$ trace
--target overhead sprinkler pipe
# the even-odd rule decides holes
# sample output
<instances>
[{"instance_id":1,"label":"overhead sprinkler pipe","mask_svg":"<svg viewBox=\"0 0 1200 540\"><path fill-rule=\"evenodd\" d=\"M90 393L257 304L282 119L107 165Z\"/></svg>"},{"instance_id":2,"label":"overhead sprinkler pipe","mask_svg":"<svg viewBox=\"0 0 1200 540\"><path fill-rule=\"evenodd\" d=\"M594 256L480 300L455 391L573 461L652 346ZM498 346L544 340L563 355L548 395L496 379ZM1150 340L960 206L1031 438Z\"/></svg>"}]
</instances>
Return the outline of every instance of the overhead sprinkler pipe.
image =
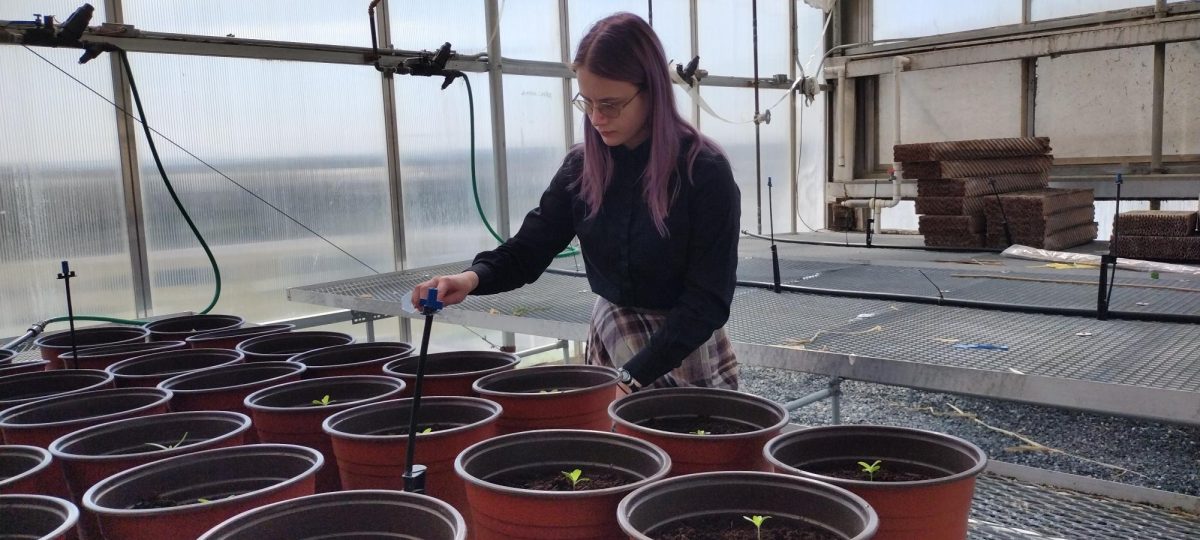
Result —
<instances>
[{"instance_id":1,"label":"overhead sprinkler pipe","mask_svg":"<svg viewBox=\"0 0 1200 540\"><path fill-rule=\"evenodd\" d=\"M891 199L856 199L841 202L842 206L853 208L869 208L872 215L873 233L879 235L882 231L882 209L896 207L901 201L901 168L899 163L894 163L889 179L892 184L893 190ZM910 64L910 59L902 56L893 57L894 105L893 109L894 121L894 144L901 144L900 75ZM839 102L844 99L841 94L845 75L845 69L843 65L838 72L839 80ZM844 154L839 153L839 161L844 161ZM843 132L848 133L847 129L843 125ZM844 149L846 144L841 145Z\"/></svg>"}]
</instances>

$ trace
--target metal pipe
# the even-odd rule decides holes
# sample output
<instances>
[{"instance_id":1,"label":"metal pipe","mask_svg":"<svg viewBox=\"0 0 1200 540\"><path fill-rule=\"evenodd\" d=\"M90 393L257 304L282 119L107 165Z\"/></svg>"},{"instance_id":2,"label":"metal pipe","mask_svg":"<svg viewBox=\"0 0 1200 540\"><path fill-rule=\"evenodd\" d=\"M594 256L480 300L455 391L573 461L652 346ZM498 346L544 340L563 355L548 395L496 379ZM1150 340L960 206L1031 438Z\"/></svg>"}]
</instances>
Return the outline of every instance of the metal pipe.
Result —
<instances>
[{"instance_id":1,"label":"metal pipe","mask_svg":"<svg viewBox=\"0 0 1200 540\"><path fill-rule=\"evenodd\" d=\"M845 120L846 112L845 86L847 81L846 74L847 69L844 65L837 69L837 101L838 125L841 132L841 141L838 152L838 167L846 167L845 157L846 149L850 145L849 136L849 129Z\"/></svg>"},{"instance_id":2,"label":"metal pipe","mask_svg":"<svg viewBox=\"0 0 1200 540\"><path fill-rule=\"evenodd\" d=\"M827 388L813 392L807 395L787 403L783 405L786 410L793 411L816 402L832 397L836 394L836 390L828 387Z\"/></svg>"},{"instance_id":3,"label":"metal pipe","mask_svg":"<svg viewBox=\"0 0 1200 540\"><path fill-rule=\"evenodd\" d=\"M567 347L569 342L566 340L559 340L553 343L535 347L514 353L519 357L525 357L550 351L559 349L563 349Z\"/></svg>"},{"instance_id":4,"label":"metal pipe","mask_svg":"<svg viewBox=\"0 0 1200 540\"><path fill-rule=\"evenodd\" d=\"M752 41L754 110L755 142L756 198L756 220L758 233L762 234L762 185L761 162L761 133L760 110L759 67L758 42L757 5L757 0L752 0Z\"/></svg>"},{"instance_id":5,"label":"metal pipe","mask_svg":"<svg viewBox=\"0 0 1200 540\"><path fill-rule=\"evenodd\" d=\"M1150 167L1152 173L1162 172L1164 107L1165 51L1166 43L1156 43L1153 50L1152 101L1151 152L1151 160Z\"/></svg>"}]
</instances>

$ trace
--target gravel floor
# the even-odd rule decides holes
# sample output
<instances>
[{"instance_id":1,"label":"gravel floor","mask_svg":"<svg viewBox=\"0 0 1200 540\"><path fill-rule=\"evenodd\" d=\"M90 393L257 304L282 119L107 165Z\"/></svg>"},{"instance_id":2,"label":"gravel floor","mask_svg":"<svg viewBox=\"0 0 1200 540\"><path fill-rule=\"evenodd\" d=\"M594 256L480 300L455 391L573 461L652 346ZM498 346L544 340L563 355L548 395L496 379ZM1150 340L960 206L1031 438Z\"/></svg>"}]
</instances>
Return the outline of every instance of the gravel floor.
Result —
<instances>
[{"instance_id":1,"label":"gravel floor","mask_svg":"<svg viewBox=\"0 0 1200 540\"><path fill-rule=\"evenodd\" d=\"M1200 496L1200 426L1185 426L1086 413L1020 403L929 392L846 380L842 385L842 423L881 424L926 429L955 435L979 445L991 459L1195 496ZM742 367L741 389L784 404L825 386L829 378L774 368ZM830 401L825 400L792 412L792 422L806 425L826 425L831 423ZM1053 450L1038 449L1036 444Z\"/></svg>"}]
</instances>

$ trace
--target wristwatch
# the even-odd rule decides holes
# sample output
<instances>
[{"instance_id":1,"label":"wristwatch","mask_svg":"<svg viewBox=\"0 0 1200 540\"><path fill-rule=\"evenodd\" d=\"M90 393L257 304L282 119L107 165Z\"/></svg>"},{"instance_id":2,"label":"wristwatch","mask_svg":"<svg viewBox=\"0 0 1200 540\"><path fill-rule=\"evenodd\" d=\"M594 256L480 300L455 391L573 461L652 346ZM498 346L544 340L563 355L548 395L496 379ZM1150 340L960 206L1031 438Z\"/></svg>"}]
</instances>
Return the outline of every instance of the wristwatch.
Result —
<instances>
[{"instance_id":1,"label":"wristwatch","mask_svg":"<svg viewBox=\"0 0 1200 540\"><path fill-rule=\"evenodd\" d=\"M620 383L627 385L627 386L631 384L633 380L632 375L628 371L623 368L619 368L618 371L619 379Z\"/></svg>"}]
</instances>

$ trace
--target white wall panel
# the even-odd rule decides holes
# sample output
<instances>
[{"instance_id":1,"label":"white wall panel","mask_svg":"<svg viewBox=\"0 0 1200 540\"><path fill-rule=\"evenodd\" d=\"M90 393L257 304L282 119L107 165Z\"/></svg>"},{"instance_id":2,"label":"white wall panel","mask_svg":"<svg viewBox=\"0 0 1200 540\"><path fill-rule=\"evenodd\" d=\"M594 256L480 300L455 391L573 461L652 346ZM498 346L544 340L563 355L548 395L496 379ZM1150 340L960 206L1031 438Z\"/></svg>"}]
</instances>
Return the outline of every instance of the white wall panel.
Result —
<instances>
[{"instance_id":1,"label":"white wall panel","mask_svg":"<svg viewBox=\"0 0 1200 540\"><path fill-rule=\"evenodd\" d=\"M1050 136L1054 155L1059 158L1074 158L1116 156L1146 156L1150 153L1152 50L1152 46L1066 55L1056 58L1044 57L1037 60L1037 87L1035 132L1038 136Z\"/></svg>"}]
</instances>

